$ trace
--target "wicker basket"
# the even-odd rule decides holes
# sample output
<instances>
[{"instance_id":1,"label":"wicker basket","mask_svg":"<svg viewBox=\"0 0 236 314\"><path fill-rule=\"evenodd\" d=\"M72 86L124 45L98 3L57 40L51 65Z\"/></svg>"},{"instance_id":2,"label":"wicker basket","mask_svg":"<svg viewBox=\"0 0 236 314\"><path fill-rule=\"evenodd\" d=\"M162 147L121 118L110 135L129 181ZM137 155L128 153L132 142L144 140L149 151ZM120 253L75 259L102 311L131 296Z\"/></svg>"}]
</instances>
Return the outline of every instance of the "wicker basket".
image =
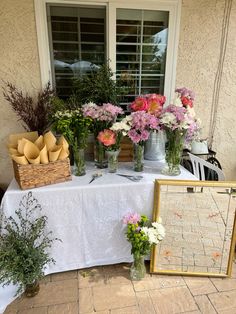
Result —
<instances>
[{"instance_id":1,"label":"wicker basket","mask_svg":"<svg viewBox=\"0 0 236 314\"><path fill-rule=\"evenodd\" d=\"M13 166L14 170L15 178L19 185L22 190L34 188L52 184L68 181L72 179L69 158L65 158L67 159L48 163L49 164L38 164L22 165L18 164L13 160Z\"/></svg>"}]
</instances>

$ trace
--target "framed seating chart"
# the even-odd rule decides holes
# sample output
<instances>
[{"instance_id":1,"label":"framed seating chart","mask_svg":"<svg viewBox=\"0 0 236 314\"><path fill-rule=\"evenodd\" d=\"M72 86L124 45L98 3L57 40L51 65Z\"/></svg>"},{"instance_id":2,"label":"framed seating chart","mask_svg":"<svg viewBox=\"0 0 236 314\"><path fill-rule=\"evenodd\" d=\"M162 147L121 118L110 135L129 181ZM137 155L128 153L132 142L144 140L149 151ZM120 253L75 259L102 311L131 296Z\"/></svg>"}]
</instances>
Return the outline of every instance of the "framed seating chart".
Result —
<instances>
[{"instance_id":1,"label":"framed seating chart","mask_svg":"<svg viewBox=\"0 0 236 314\"><path fill-rule=\"evenodd\" d=\"M166 180L155 180L155 186L153 216L153 222L161 218L166 231L166 235L163 241L153 249L151 260L151 273L157 273L221 277L226 277L231 275L232 263L234 254L236 225L235 215L236 201L236 182L196 181Z\"/></svg>"}]
</instances>

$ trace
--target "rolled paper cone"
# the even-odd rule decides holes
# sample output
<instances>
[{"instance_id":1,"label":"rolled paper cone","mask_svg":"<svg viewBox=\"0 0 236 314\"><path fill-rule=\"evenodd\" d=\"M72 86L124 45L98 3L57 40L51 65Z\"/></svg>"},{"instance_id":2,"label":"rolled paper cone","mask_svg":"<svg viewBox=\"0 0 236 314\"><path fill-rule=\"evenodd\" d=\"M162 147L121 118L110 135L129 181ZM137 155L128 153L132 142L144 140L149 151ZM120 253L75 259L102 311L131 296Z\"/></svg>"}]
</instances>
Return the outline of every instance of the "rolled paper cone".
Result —
<instances>
[{"instance_id":1,"label":"rolled paper cone","mask_svg":"<svg viewBox=\"0 0 236 314\"><path fill-rule=\"evenodd\" d=\"M12 143L7 143L7 145L8 149L12 148L17 149L17 142L16 144Z\"/></svg>"},{"instance_id":2,"label":"rolled paper cone","mask_svg":"<svg viewBox=\"0 0 236 314\"><path fill-rule=\"evenodd\" d=\"M63 146L60 153L60 154L58 158L58 160L62 160L66 159L69 155L69 150L64 148Z\"/></svg>"},{"instance_id":3,"label":"rolled paper cone","mask_svg":"<svg viewBox=\"0 0 236 314\"><path fill-rule=\"evenodd\" d=\"M53 149L50 151L49 152L49 160L50 162L54 162L54 161L58 160L60 153L62 149L62 147L57 145L55 145Z\"/></svg>"},{"instance_id":4,"label":"rolled paper cone","mask_svg":"<svg viewBox=\"0 0 236 314\"><path fill-rule=\"evenodd\" d=\"M9 149L9 154L12 155L20 156L18 155L20 155L17 149L15 148L9 148L8 151Z\"/></svg>"},{"instance_id":5,"label":"rolled paper cone","mask_svg":"<svg viewBox=\"0 0 236 314\"><path fill-rule=\"evenodd\" d=\"M23 138L27 139L32 142L34 142L38 137L38 132L36 131L32 132L29 132L14 134L9 135L9 143L14 144L12 145L17 145L18 141L18 140Z\"/></svg>"},{"instance_id":6,"label":"rolled paper cone","mask_svg":"<svg viewBox=\"0 0 236 314\"><path fill-rule=\"evenodd\" d=\"M40 154L38 157L34 158L28 158L29 163L32 164L40 164Z\"/></svg>"},{"instance_id":7,"label":"rolled paper cone","mask_svg":"<svg viewBox=\"0 0 236 314\"><path fill-rule=\"evenodd\" d=\"M69 146L68 142L67 141L63 135L58 139L58 145L62 145L65 150L68 150Z\"/></svg>"},{"instance_id":8,"label":"rolled paper cone","mask_svg":"<svg viewBox=\"0 0 236 314\"><path fill-rule=\"evenodd\" d=\"M45 144L44 143L44 139L42 135L40 135L36 141L34 143L39 149L40 151L44 148Z\"/></svg>"},{"instance_id":9,"label":"rolled paper cone","mask_svg":"<svg viewBox=\"0 0 236 314\"><path fill-rule=\"evenodd\" d=\"M56 138L50 130L49 132L45 133L43 137L44 137L44 142L46 145L48 151L51 151L54 147L56 144Z\"/></svg>"},{"instance_id":10,"label":"rolled paper cone","mask_svg":"<svg viewBox=\"0 0 236 314\"><path fill-rule=\"evenodd\" d=\"M14 161L18 164L25 165L29 163L28 161L24 155L22 156L13 155L11 156Z\"/></svg>"},{"instance_id":11,"label":"rolled paper cone","mask_svg":"<svg viewBox=\"0 0 236 314\"><path fill-rule=\"evenodd\" d=\"M40 152L37 146L33 143L29 141L28 140L24 146L24 155L26 156L27 160L34 160L39 157ZM39 159L40 161L40 158Z\"/></svg>"},{"instance_id":12,"label":"rolled paper cone","mask_svg":"<svg viewBox=\"0 0 236 314\"><path fill-rule=\"evenodd\" d=\"M22 155L24 154L24 147L27 142L28 142L30 141L24 138L18 140L18 144L17 148L18 152Z\"/></svg>"},{"instance_id":13,"label":"rolled paper cone","mask_svg":"<svg viewBox=\"0 0 236 314\"><path fill-rule=\"evenodd\" d=\"M40 163L44 164L48 164L49 163L48 154L47 148L45 144L44 143L44 147L40 150Z\"/></svg>"}]
</instances>

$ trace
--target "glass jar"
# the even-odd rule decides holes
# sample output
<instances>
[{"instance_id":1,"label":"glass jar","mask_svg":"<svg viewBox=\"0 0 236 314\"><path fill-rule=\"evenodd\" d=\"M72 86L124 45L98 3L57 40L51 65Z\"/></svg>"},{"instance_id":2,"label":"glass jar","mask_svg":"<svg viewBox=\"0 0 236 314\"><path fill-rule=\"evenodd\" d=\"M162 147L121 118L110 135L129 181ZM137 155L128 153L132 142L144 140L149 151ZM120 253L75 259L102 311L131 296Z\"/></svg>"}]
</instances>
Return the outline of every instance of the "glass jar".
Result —
<instances>
[{"instance_id":1,"label":"glass jar","mask_svg":"<svg viewBox=\"0 0 236 314\"><path fill-rule=\"evenodd\" d=\"M140 144L134 144L134 155L133 159L134 165L134 171L140 172L143 171L144 161L144 146Z\"/></svg>"},{"instance_id":2,"label":"glass jar","mask_svg":"<svg viewBox=\"0 0 236 314\"><path fill-rule=\"evenodd\" d=\"M174 130L168 130L167 132L166 130L167 140L167 144L166 161L167 165L166 166L162 171L163 174L172 176L176 176L180 174L181 173L180 169L180 165L182 154L185 136L185 132L178 130L172 131Z\"/></svg>"},{"instance_id":3,"label":"glass jar","mask_svg":"<svg viewBox=\"0 0 236 314\"><path fill-rule=\"evenodd\" d=\"M131 280L140 280L144 278L146 273L146 269L144 260L144 256L139 254L140 253L136 253L134 254L133 255L133 259L134 259L130 269L130 274Z\"/></svg>"},{"instance_id":4,"label":"glass jar","mask_svg":"<svg viewBox=\"0 0 236 314\"><path fill-rule=\"evenodd\" d=\"M73 174L76 176L82 176L86 174L86 170L84 154L84 148L77 148L79 149L74 149L73 153L74 159L74 163Z\"/></svg>"},{"instance_id":5,"label":"glass jar","mask_svg":"<svg viewBox=\"0 0 236 314\"><path fill-rule=\"evenodd\" d=\"M113 173L115 173L117 171L118 167L118 156L120 152L120 150L118 150L108 151L110 150L106 151L107 156L108 160L108 172Z\"/></svg>"},{"instance_id":6,"label":"glass jar","mask_svg":"<svg viewBox=\"0 0 236 314\"><path fill-rule=\"evenodd\" d=\"M107 168L108 164L106 153L104 146L96 139L95 138L94 151L94 158L96 167L101 169L106 168Z\"/></svg>"}]
</instances>

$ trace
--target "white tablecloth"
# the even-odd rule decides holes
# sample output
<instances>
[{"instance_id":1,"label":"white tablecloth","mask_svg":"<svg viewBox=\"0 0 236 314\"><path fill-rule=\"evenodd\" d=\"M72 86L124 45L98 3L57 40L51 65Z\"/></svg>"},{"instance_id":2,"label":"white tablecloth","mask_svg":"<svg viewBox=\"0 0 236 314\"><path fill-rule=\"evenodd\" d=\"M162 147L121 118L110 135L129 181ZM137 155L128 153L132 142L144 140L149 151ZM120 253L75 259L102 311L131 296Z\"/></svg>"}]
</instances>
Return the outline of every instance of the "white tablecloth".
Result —
<instances>
[{"instance_id":1,"label":"white tablecloth","mask_svg":"<svg viewBox=\"0 0 236 314\"><path fill-rule=\"evenodd\" d=\"M53 231L53 236L60 238L63 242L55 241L51 250L52 257L56 260L56 264L49 265L45 271L46 274L88 267L98 265L103 265L131 261L130 246L125 238L124 231L125 226L122 223L122 218L127 212L132 211L138 212L151 217L152 213L154 189L154 179L172 178L160 174L164 164L159 162L153 162L145 161L144 173L135 173L132 169L132 163L124 163L120 164L118 173L138 175L141 174L144 178L138 182L133 182L116 174L107 173L107 170L100 170L104 174L90 184L89 183L93 173L99 172L89 163L86 175L82 177L73 177L72 181L38 188L32 190L33 196L37 198L43 209L42 213L48 217L48 230ZM2 210L6 217L13 215L16 208L18 208L20 200L28 191L21 191L14 179L9 186L2 201ZM176 179L197 180L194 176L185 169L181 167L181 174L173 178ZM9 297L5 296L3 301L2 295L3 290L0 287L0 314L4 306L11 301L12 290ZM7 286L4 291L6 295Z\"/></svg>"}]
</instances>

